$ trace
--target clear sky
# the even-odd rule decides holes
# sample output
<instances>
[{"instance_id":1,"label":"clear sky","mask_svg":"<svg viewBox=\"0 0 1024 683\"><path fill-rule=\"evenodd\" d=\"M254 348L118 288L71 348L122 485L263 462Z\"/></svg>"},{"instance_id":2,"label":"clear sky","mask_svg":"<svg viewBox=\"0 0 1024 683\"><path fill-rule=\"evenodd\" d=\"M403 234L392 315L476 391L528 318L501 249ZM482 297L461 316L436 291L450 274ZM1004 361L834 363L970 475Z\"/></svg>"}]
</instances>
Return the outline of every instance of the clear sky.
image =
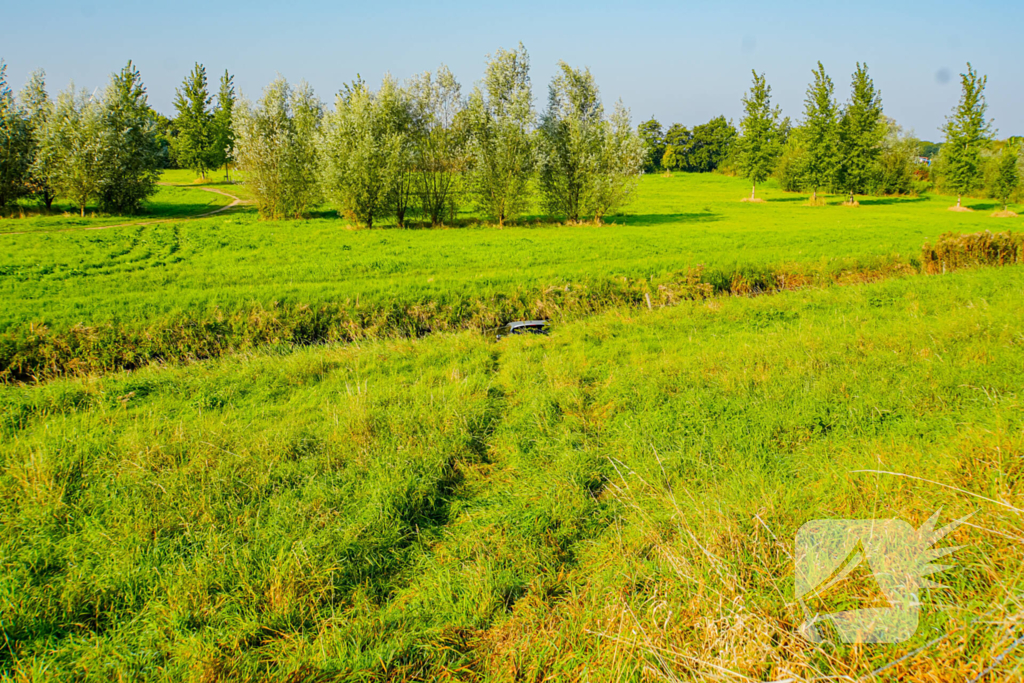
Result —
<instances>
[{"instance_id":1,"label":"clear sky","mask_svg":"<svg viewBox=\"0 0 1024 683\"><path fill-rule=\"evenodd\" d=\"M751 68L764 72L785 115L799 121L812 68L821 59L843 101L856 61L867 62L888 114L923 139L941 138L937 130L959 97L959 75L968 60L988 78L987 99L999 136L1024 135L1024 53L1020 42L1024 5L1020 0L947 1L865 0L858 2L667 2L652 0L638 4L606 2L570 3L553 0L513 0L502 4L461 0L354 2L281 1L137 3L96 0L90 2L3 0L0 57L8 63L8 79L19 89L33 68L44 67L52 93L72 81L91 90L131 58L140 69L154 108L171 115L174 90L195 61L205 64L213 82L225 68L235 74L237 86L252 98L279 72L290 80L308 80L324 101L332 102L339 87L359 74L373 85L388 71L400 79L447 63L468 92L481 77L487 53L523 42L530 54L535 99L541 107L558 60L592 69L607 105L620 97L632 111L635 123L653 115L666 125L674 121L693 126L721 113L739 122L741 96L749 85Z\"/></svg>"}]
</instances>

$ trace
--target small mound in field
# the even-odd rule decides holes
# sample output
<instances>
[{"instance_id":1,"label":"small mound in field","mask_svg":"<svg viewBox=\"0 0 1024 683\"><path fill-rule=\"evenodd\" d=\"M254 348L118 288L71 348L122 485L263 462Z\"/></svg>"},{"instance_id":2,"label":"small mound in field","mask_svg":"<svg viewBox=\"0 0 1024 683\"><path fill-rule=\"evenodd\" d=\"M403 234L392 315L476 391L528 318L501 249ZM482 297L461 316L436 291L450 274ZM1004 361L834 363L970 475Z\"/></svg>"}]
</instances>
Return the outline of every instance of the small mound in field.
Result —
<instances>
[{"instance_id":1,"label":"small mound in field","mask_svg":"<svg viewBox=\"0 0 1024 683\"><path fill-rule=\"evenodd\" d=\"M765 200L761 198L753 198L747 197L740 200L741 202L754 203L764 203Z\"/></svg>"},{"instance_id":2,"label":"small mound in field","mask_svg":"<svg viewBox=\"0 0 1024 683\"><path fill-rule=\"evenodd\" d=\"M826 200L820 198L815 200L810 198L803 206L819 207L826 206L827 204Z\"/></svg>"},{"instance_id":3,"label":"small mound in field","mask_svg":"<svg viewBox=\"0 0 1024 683\"><path fill-rule=\"evenodd\" d=\"M998 211L991 214L991 217L1002 218L1011 218L1018 217L1018 214L1012 211L1008 210L1004 210L1002 211Z\"/></svg>"},{"instance_id":4,"label":"small mound in field","mask_svg":"<svg viewBox=\"0 0 1024 683\"><path fill-rule=\"evenodd\" d=\"M846 201L841 204L842 206L851 207L859 207L860 205L858 201L854 200L855 201Z\"/></svg>"},{"instance_id":5,"label":"small mound in field","mask_svg":"<svg viewBox=\"0 0 1024 683\"><path fill-rule=\"evenodd\" d=\"M973 212L973 209L967 207L961 206L952 206L947 210L958 212Z\"/></svg>"}]
</instances>

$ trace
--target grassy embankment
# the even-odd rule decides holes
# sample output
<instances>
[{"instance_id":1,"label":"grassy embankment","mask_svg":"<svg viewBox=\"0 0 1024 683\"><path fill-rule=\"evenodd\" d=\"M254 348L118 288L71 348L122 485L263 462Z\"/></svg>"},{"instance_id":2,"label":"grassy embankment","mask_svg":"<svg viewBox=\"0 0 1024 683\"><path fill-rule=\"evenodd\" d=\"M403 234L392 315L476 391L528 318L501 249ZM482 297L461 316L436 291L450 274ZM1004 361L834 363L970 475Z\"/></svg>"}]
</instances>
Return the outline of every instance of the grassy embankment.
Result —
<instances>
[{"instance_id":1,"label":"grassy embankment","mask_svg":"<svg viewBox=\"0 0 1024 683\"><path fill-rule=\"evenodd\" d=\"M658 309L618 308L557 328L551 337L492 340L470 332L272 353L249 353L198 364L0 388L0 624L0 671L13 680L577 680L774 680L866 675L893 662L876 680L966 681L993 665L992 681L1024 676L1020 646L1024 575L1024 395L1024 268L1011 266L750 298L721 298ZM803 616L793 593L793 535L808 519L898 517L919 525L940 507L943 522L976 512L944 545L961 544L951 570L932 576L950 589L924 591L921 627L911 642L892 646L814 646L794 633ZM504 233L459 233L468 240L501 240ZM341 233L351 239L378 239L377 234ZM425 233L386 233L394 241Z\"/></svg>"},{"instance_id":2,"label":"grassy embankment","mask_svg":"<svg viewBox=\"0 0 1024 683\"><path fill-rule=\"evenodd\" d=\"M712 174L645 177L631 206L603 226L559 226L535 217L505 230L481 226L467 213L456 230L352 230L336 217L284 222L259 222L251 208L204 220L54 234L0 235L5 248L0 259L0 370L9 378L26 380L70 372L130 368L152 361L210 357L267 344L336 341L385 336L417 336L426 332L495 325L511 318L543 316L565 319L617 305L657 305L691 297L705 284L715 291L743 292L839 281L857 281L914 269L923 243L944 232L1015 228L1019 220L988 218L989 202L974 202L976 214L949 213L949 197L861 198L861 207L804 206L805 197L762 188L765 205L742 204L745 182ZM178 171L170 180L184 184L187 179Z\"/></svg>"}]
</instances>

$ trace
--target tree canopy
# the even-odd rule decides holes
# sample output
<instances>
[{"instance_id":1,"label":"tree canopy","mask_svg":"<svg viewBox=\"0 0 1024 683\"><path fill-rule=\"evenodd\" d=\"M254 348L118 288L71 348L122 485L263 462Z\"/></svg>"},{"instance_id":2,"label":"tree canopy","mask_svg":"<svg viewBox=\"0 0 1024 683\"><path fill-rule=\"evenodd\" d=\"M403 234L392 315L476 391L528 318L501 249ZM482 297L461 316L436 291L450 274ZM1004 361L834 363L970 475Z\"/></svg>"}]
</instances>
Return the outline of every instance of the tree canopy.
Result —
<instances>
[{"instance_id":1,"label":"tree canopy","mask_svg":"<svg viewBox=\"0 0 1024 683\"><path fill-rule=\"evenodd\" d=\"M516 51L499 49L488 61L482 86L475 88L469 99L468 114L472 131L470 182L479 208L501 226L524 211L529 201L529 180L538 162L532 130L536 116L533 108L528 53L521 43Z\"/></svg>"},{"instance_id":2,"label":"tree canopy","mask_svg":"<svg viewBox=\"0 0 1024 683\"><path fill-rule=\"evenodd\" d=\"M103 98L101 119L102 153L99 199L102 208L111 213L134 214L141 211L143 201L154 193L159 175L159 147L155 126L140 73L130 61L121 71L113 76Z\"/></svg>"},{"instance_id":3,"label":"tree canopy","mask_svg":"<svg viewBox=\"0 0 1024 683\"><path fill-rule=\"evenodd\" d=\"M771 107L771 90L763 74L753 73L753 82L749 91L742 99L744 114L741 124L742 135L739 162L741 173L752 182L751 199L755 197L757 184L765 181L773 171L781 149L779 120L781 113L779 107Z\"/></svg>"},{"instance_id":4,"label":"tree canopy","mask_svg":"<svg viewBox=\"0 0 1024 683\"><path fill-rule=\"evenodd\" d=\"M183 82L181 88L177 90L174 105L177 111L176 124L179 132L175 140L175 153L179 164L194 171L198 175L204 178L209 170L219 165L220 157L219 145L220 141L214 126L214 116L210 109L212 98L209 94L205 67L197 63L192 71Z\"/></svg>"},{"instance_id":5,"label":"tree canopy","mask_svg":"<svg viewBox=\"0 0 1024 683\"><path fill-rule=\"evenodd\" d=\"M632 182L641 171L644 159L644 145L638 134L633 131L628 114L620 104L611 119L606 119L597 86L589 70L578 70L560 62L560 72L553 78L549 91L549 103L539 130L540 162L540 182L550 212L564 216L571 222L591 215L598 221L617 206L628 195Z\"/></svg>"},{"instance_id":6,"label":"tree canopy","mask_svg":"<svg viewBox=\"0 0 1024 683\"><path fill-rule=\"evenodd\" d=\"M850 99L842 114L839 127L840 155L839 184L848 191L851 204L855 192L864 192L874 165L881 152L881 146L886 130L882 112L881 97L868 74L866 65L858 64L852 78Z\"/></svg>"},{"instance_id":7,"label":"tree canopy","mask_svg":"<svg viewBox=\"0 0 1024 683\"><path fill-rule=\"evenodd\" d=\"M25 179L31 162L32 140L30 126L9 85L6 78L7 65L0 59L0 209L26 193Z\"/></svg>"},{"instance_id":8,"label":"tree canopy","mask_svg":"<svg viewBox=\"0 0 1024 683\"><path fill-rule=\"evenodd\" d=\"M814 79L808 88L805 100L805 118L801 127L801 131L805 141L804 175L807 183L812 189L812 202L816 201L818 188L831 187L840 166L838 107L834 98L834 85L825 72L821 61L813 72Z\"/></svg>"},{"instance_id":9,"label":"tree canopy","mask_svg":"<svg viewBox=\"0 0 1024 683\"><path fill-rule=\"evenodd\" d=\"M958 194L957 207L961 206L962 195L978 187L981 177L981 152L989 143L993 134L991 122L985 119L987 108L984 93L988 76L979 76L976 70L968 63L966 73L961 74L961 96L959 102L942 127L946 140L942 150L944 164L949 185Z\"/></svg>"}]
</instances>

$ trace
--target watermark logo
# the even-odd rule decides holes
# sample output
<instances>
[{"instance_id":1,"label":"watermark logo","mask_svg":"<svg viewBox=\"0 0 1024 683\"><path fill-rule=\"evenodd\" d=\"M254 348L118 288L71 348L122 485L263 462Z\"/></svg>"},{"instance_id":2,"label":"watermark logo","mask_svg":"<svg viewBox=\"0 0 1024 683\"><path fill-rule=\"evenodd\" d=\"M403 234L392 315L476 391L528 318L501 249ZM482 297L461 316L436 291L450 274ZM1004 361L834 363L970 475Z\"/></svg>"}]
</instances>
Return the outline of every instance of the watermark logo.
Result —
<instances>
[{"instance_id":1,"label":"watermark logo","mask_svg":"<svg viewBox=\"0 0 1024 683\"><path fill-rule=\"evenodd\" d=\"M924 577L948 569L951 565L932 564L936 560L952 553L960 547L932 547L967 520L967 516L937 530L935 526L941 511L937 511L918 529L899 519L849 520L814 520L803 525L796 535L796 596L807 617L798 630L810 641L838 640L845 643L900 643L912 638L918 627L921 588L942 587ZM839 611L828 611L824 606L830 602L839 607ZM829 638L829 629L836 634Z\"/></svg>"}]
</instances>

